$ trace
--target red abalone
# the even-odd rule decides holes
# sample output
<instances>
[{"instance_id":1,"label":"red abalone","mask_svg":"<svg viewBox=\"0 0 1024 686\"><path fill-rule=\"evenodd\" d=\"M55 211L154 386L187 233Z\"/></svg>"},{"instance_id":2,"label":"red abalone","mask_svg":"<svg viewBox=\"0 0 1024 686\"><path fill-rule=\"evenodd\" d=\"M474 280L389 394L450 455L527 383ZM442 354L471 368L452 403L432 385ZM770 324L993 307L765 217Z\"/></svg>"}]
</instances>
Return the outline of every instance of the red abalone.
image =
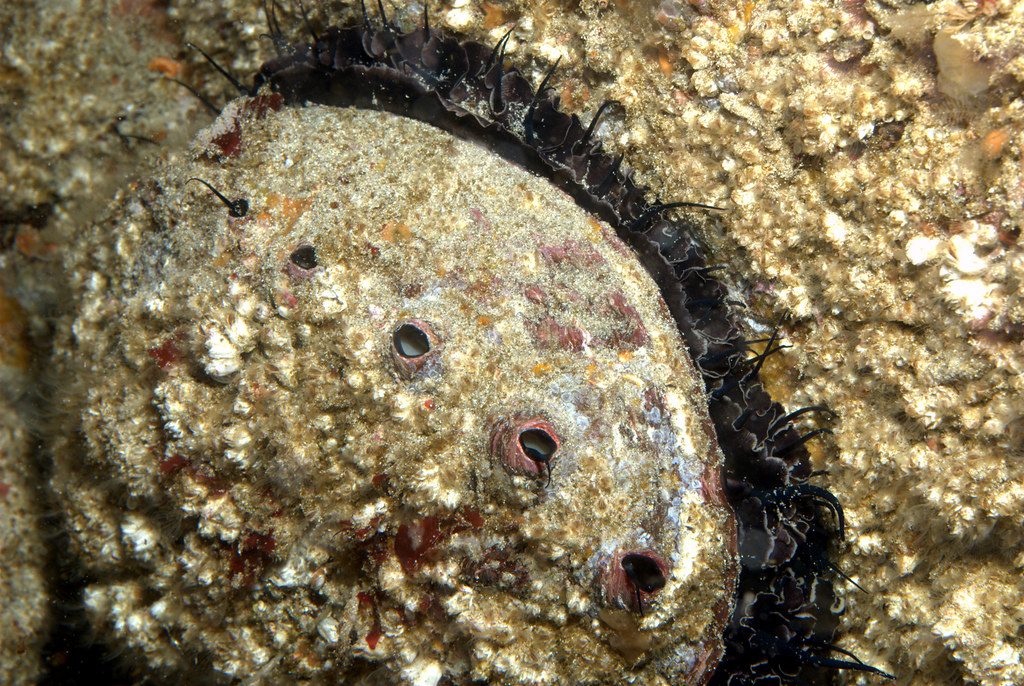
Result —
<instances>
[{"instance_id":1,"label":"red abalone","mask_svg":"<svg viewBox=\"0 0 1024 686\"><path fill-rule=\"evenodd\" d=\"M85 590L86 609L103 635L128 647L147 669L186 673L197 683L227 677L336 683L470 683L704 683L716 666L736 584L735 525L717 480L721 459L706 408L703 384L653 280L615 233L551 185L482 149L422 123L378 112L322 107L275 110L273 101L233 102L191 151L121 198L108 224L87 231L69 259L80 301L58 344L60 363L76 384L63 392L69 428L57 445L55 478L73 543L91 581ZM191 178L203 178L230 198L247 198L248 214L235 218ZM218 144L227 131L238 139L229 151Z\"/></svg>"}]
</instances>

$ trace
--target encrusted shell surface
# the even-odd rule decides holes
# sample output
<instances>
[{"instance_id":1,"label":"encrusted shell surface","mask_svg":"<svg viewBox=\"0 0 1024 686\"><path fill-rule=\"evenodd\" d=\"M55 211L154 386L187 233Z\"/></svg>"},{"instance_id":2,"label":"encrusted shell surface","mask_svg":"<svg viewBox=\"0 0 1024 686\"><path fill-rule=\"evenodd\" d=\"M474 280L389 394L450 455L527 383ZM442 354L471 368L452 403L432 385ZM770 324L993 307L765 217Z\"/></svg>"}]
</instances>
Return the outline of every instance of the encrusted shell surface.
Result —
<instances>
[{"instance_id":1,"label":"encrusted shell surface","mask_svg":"<svg viewBox=\"0 0 1024 686\"><path fill-rule=\"evenodd\" d=\"M704 683L718 659L736 575L735 528L718 481L721 459L706 411L703 387L654 283L615 233L547 183L476 146L421 123L378 112L322 107L276 110L277 100L265 96L231 103L188 156L124 195L108 224L92 228L68 255L81 301L56 346L74 386L63 391L70 429L56 447L55 477L74 544L88 571L86 608L102 635L128 645L147 667L190 672L197 682L229 677L431 685L442 680L521 684L589 683ZM512 468L499 445L518 426L556 434L544 469ZM665 586L632 602L614 565L629 552L651 556L666 573ZM393 348L395 329L410 321L430 330L430 364L406 364ZM204 178L230 198L247 198L250 212L238 220L190 177ZM297 267L288 257L310 245L317 259Z\"/></svg>"}]
</instances>

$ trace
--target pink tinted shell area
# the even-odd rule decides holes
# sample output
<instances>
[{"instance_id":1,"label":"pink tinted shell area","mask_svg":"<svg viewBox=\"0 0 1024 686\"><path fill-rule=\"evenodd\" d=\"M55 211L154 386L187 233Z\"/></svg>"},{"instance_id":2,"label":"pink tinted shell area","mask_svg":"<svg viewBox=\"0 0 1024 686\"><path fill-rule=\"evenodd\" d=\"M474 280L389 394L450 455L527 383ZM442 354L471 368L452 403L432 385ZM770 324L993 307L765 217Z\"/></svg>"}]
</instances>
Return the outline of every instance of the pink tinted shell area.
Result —
<instances>
[{"instance_id":1,"label":"pink tinted shell area","mask_svg":"<svg viewBox=\"0 0 1024 686\"><path fill-rule=\"evenodd\" d=\"M497 459L510 474L538 477L547 469L545 465L527 455L520 441L520 435L524 432L532 430L542 431L554 442L555 448L551 457L552 462L557 455L560 445L560 440L554 426L543 417L526 417L518 415L514 417L499 419L493 425L489 446L492 458Z\"/></svg>"},{"instance_id":2,"label":"pink tinted shell area","mask_svg":"<svg viewBox=\"0 0 1024 686\"><path fill-rule=\"evenodd\" d=\"M601 574L601 586L604 603L610 607L628 610L639 615L644 610L641 606L657 595L660 589L650 592L639 589L630 578L622 564L628 556L641 556L654 563L660 571L663 578L667 581L669 577L669 568L667 563L656 551L649 549L638 549L636 550L620 550L607 560Z\"/></svg>"},{"instance_id":3,"label":"pink tinted shell area","mask_svg":"<svg viewBox=\"0 0 1024 686\"><path fill-rule=\"evenodd\" d=\"M408 319L397 323L391 330L388 342L392 360L400 376L407 380L423 374L435 368L439 364L443 343L440 337L428 322L418 319ZM398 349L395 339L401 330L408 325L417 329L425 336L429 348L425 353L418 355L410 355L404 354Z\"/></svg>"}]
</instances>

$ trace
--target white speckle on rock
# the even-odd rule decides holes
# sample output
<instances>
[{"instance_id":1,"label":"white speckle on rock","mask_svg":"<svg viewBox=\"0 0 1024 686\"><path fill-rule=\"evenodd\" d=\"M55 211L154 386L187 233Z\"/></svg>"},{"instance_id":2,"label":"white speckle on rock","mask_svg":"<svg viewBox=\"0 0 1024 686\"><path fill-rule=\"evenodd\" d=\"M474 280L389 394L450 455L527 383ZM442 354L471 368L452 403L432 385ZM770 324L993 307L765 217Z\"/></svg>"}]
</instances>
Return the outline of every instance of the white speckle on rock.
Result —
<instances>
[{"instance_id":1,"label":"white speckle on rock","mask_svg":"<svg viewBox=\"0 0 1024 686\"><path fill-rule=\"evenodd\" d=\"M150 559L157 542L157 535L149 526L145 519L139 515L129 514L121 524L121 531L137 558L144 560Z\"/></svg>"},{"instance_id":2,"label":"white speckle on rock","mask_svg":"<svg viewBox=\"0 0 1024 686\"><path fill-rule=\"evenodd\" d=\"M332 617L328 616L321 619L317 626L317 632L326 643L331 644L337 644L340 634L338 621Z\"/></svg>"},{"instance_id":3,"label":"white speckle on rock","mask_svg":"<svg viewBox=\"0 0 1024 686\"><path fill-rule=\"evenodd\" d=\"M933 259L937 256L940 243L939 239L935 237L920 235L914 237L909 240L905 249L908 260L915 266L919 266Z\"/></svg>"},{"instance_id":4,"label":"white speckle on rock","mask_svg":"<svg viewBox=\"0 0 1024 686\"><path fill-rule=\"evenodd\" d=\"M962 274L969 275L977 274L986 269L987 261L976 254L975 244L969 237L962 235L955 235L950 238L949 245L955 268Z\"/></svg>"},{"instance_id":5,"label":"white speckle on rock","mask_svg":"<svg viewBox=\"0 0 1024 686\"><path fill-rule=\"evenodd\" d=\"M833 212L827 211L823 219L823 226L828 236L833 242L841 244L846 241L847 233L847 227L845 222L842 217Z\"/></svg>"},{"instance_id":6,"label":"white speckle on rock","mask_svg":"<svg viewBox=\"0 0 1024 686\"><path fill-rule=\"evenodd\" d=\"M241 360L238 349L221 330L217 325L211 324L206 329L206 337L205 346L207 350L207 355L204 365L205 369L213 378L223 381L241 369Z\"/></svg>"}]
</instances>

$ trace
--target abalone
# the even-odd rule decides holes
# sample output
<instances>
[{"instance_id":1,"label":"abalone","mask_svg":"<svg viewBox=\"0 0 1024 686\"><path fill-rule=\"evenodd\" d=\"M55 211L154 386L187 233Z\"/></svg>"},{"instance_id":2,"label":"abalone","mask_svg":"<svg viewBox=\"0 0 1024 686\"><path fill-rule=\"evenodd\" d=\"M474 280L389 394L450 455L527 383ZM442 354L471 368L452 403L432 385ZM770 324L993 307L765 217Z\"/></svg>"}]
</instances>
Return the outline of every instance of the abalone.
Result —
<instances>
[{"instance_id":1,"label":"abalone","mask_svg":"<svg viewBox=\"0 0 1024 686\"><path fill-rule=\"evenodd\" d=\"M480 147L425 124L383 112L321 106L286 108L271 94L232 102L189 152L122 196L109 221L83 233L66 269L75 276L79 303L56 346L69 422L56 447L54 479L73 545L86 573L85 609L101 635L127 647L149 674L185 674L191 684L253 678L321 683L505 683L510 684L705 683L720 658L738 572L735 523L721 486L722 457L707 410L703 381L652 278L613 230L548 182ZM192 178L205 180L228 200L246 199L246 213L232 212Z\"/></svg>"}]
</instances>

